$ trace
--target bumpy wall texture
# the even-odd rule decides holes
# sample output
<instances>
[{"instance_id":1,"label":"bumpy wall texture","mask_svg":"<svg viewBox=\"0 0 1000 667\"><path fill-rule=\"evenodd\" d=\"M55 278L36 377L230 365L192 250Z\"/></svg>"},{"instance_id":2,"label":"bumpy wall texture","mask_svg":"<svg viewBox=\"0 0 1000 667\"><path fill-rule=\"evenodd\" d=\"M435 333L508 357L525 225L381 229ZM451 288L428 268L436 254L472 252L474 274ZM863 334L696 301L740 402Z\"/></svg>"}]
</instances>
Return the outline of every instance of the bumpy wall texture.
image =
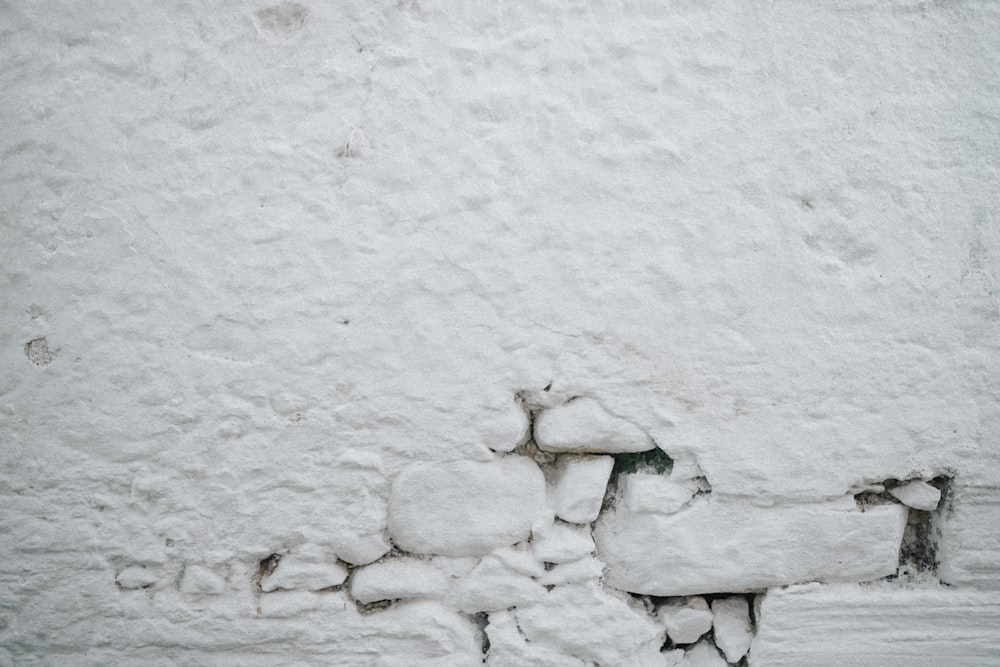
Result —
<instances>
[{"instance_id":1,"label":"bumpy wall texture","mask_svg":"<svg viewBox=\"0 0 1000 667\"><path fill-rule=\"evenodd\" d=\"M651 666L1000 665L1000 304L998 161L1000 157L1000 4L967 0L637 2L539 1L62 2L0 1L0 605L0 666L333 665Z\"/></svg>"}]
</instances>

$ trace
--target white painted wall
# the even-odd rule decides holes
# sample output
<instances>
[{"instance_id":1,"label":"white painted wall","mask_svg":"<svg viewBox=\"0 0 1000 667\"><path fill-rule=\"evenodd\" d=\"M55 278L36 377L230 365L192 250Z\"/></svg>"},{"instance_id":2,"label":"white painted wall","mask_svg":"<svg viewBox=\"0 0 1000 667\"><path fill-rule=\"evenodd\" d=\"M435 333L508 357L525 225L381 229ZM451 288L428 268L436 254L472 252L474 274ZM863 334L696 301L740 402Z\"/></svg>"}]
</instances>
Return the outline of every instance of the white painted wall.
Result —
<instances>
[{"instance_id":1,"label":"white painted wall","mask_svg":"<svg viewBox=\"0 0 1000 667\"><path fill-rule=\"evenodd\" d=\"M672 456L676 484L703 476L711 491L705 516L737 517L734 530L679 535L710 551L701 565L773 562L773 530L794 546L818 544L851 558L872 524L839 540L830 525L855 526L853 493L886 479L953 478L951 497L937 519L939 567L918 581L758 594L784 579L746 580L760 607L750 664L833 664L828 652L870 641L853 664L888 664L880 648L936 632L942 640L907 655L912 664L988 664L1000 623L985 623L973 639L942 617L997 618L1000 401L997 159L1000 154L1000 7L990 2L503 2L99 3L14 0L0 5L0 586L0 665L394 665L479 663L485 622L492 664L669 664L681 654L662 653L666 614L607 585L631 586L607 547L584 557L590 529L552 528L554 487L467 471L535 465L518 453L493 461L526 439L525 401L542 415L576 396L592 399L606 415L573 436L584 450L604 425L624 439L647 438ZM439 504L462 549L390 526L389 505L413 508L399 486L423 470L492 481L451 487ZM350 591L360 565L383 558L399 530L423 554L367 575L368 595L384 580L408 584L407 601L361 614ZM601 525L689 525L682 514L630 517L620 503ZM832 634L811 637L795 623L829 607ZM495 590L507 590L518 608L473 618ZM856 622L862 611L883 608L905 620L871 627ZM555 530L545 552L578 556L545 571L538 544ZM881 530L865 552L876 562L895 533ZM723 659L703 645L682 658L695 665ZM809 562L808 579L856 570ZM262 592L264 575L294 583L296 590ZM282 555L285 572L259 569L272 554ZM562 463L540 457L551 478Z\"/></svg>"}]
</instances>

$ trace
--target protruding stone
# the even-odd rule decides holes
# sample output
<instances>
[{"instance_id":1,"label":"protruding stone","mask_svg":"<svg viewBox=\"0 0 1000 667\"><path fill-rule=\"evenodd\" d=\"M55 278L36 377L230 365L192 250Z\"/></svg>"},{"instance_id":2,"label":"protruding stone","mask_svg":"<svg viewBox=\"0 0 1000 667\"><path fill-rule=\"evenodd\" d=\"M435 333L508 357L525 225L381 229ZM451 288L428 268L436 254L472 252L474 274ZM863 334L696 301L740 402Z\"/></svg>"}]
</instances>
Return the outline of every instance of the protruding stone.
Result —
<instances>
[{"instance_id":1,"label":"protruding stone","mask_svg":"<svg viewBox=\"0 0 1000 667\"><path fill-rule=\"evenodd\" d=\"M724 654L727 661L731 663L739 662L749 649L752 641L752 633L749 608L746 598L741 596L733 596L714 600L711 606L713 617L713 623L715 644Z\"/></svg>"},{"instance_id":2,"label":"protruding stone","mask_svg":"<svg viewBox=\"0 0 1000 667\"><path fill-rule=\"evenodd\" d=\"M663 596L677 596L703 593L742 592L805 581L863 581L876 579L895 573L908 510L903 505L889 504L858 510L851 495L837 501L763 507L736 500L721 500L708 496L691 503L685 510L669 515L631 511L624 505L603 513L594 530L599 557L609 565L605 580L609 586L636 593Z\"/></svg>"},{"instance_id":3,"label":"protruding stone","mask_svg":"<svg viewBox=\"0 0 1000 667\"><path fill-rule=\"evenodd\" d=\"M347 576L347 570L342 564L335 562L316 562L296 556L286 556L279 561L275 570L261 580L261 591L270 592L276 590L304 590L315 591L343 584Z\"/></svg>"},{"instance_id":4,"label":"protruding stone","mask_svg":"<svg viewBox=\"0 0 1000 667\"><path fill-rule=\"evenodd\" d=\"M594 399L581 397L554 408L543 410L536 419L534 432L537 445L541 450L553 452L598 453L623 453L647 451L655 448L655 444L645 432L633 423L609 413Z\"/></svg>"},{"instance_id":5,"label":"protruding stone","mask_svg":"<svg viewBox=\"0 0 1000 667\"><path fill-rule=\"evenodd\" d=\"M123 589L134 589L147 588L152 586L157 582L159 578L155 572L143 566L129 566L120 571L116 577L115 581L118 586Z\"/></svg>"},{"instance_id":6,"label":"protruding stone","mask_svg":"<svg viewBox=\"0 0 1000 667\"><path fill-rule=\"evenodd\" d=\"M352 597L363 604L386 600L428 598L440 598L447 592L449 584L446 576L435 566L425 561L407 558L397 558L375 563L356 569L351 578L350 589Z\"/></svg>"},{"instance_id":7,"label":"protruding stone","mask_svg":"<svg viewBox=\"0 0 1000 667\"><path fill-rule=\"evenodd\" d=\"M526 540L536 519L545 510L545 481L536 463L525 457L510 456L488 462L461 461L437 464L420 464L404 470L393 483L389 504L389 530L394 542L401 548L414 553L459 556L483 555L499 547Z\"/></svg>"},{"instance_id":8,"label":"protruding stone","mask_svg":"<svg viewBox=\"0 0 1000 667\"><path fill-rule=\"evenodd\" d=\"M556 586L538 604L516 611L517 624L530 642L544 645L571 656L604 665L626 664L625 660L650 642L663 642L664 631L645 614L634 609L624 601L607 593L596 584L571 584Z\"/></svg>"},{"instance_id":9,"label":"protruding stone","mask_svg":"<svg viewBox=\"0 0 1000 667\"><path fill-rule=\"evenodd\" d=\"M336 544L337 553L340 558L351 565L363 565L373 562L388 553L391 549L383 534L372 534L370 535L359 535L350 540L341 541Z\"/></svg>"},{"instance_id":10,"label":"protruding stone","mask_svg":"<svg viewBox=\"0 0 1000 667\"><path fill-rule=\"evenodd\" d=\"M703 597L698 596L684 600L676 601L663 605L657 609L657 618L663 623L670 638L675 644L689 644L695 642L704 635L712 628L713 616L708 604Z\"/></svg>"},{"instance_id":11,"label":"protruding stone","mask_svg":"<svg viewBox=\"0 0 1000 667\"><path fill-rule=\"evenodd\" d=\"M200 565L189 565L185 569L180 582L180 591L185 594L197 596L221 594L225 588L225 580L211 569Z\"/></svg>"},{"instance_id":12,"label":"protruding stone","mask_svg":"<svg viewBox=\"0 0 1000 667\"><path fill-rule=\"evenodd\" d=\"M611 456L563 456L557 463L552 477L550 490L552 502L556 515L565 521L572 523L590 523L596 519L600 511L614 462Z\"/></svg>"},{"instance_id":13,"label":"protruding stone","mask_svg":"<svg viewBox=\"0 0 1000 667\"><path fill-rule=\"evenodd\" d=\"M493 413L481 424L479 430L482 434L483 442L489 449L498 452L510 452L529 440L531 435L531 428L525 411L517 402L513 401L503 410Z\"/></svg>"},{"instance_id":14,"label":"protruding stone","mask_svg":"<svg viewBox=\"0 0 1000 667\"><path fill-rule=\"evenodd\" d=\"M905 505L916 510L931 511L936 509L941 497L941 491L923 480L913 480L890 489L889 493Z\"/></svg>"}]
</instances>

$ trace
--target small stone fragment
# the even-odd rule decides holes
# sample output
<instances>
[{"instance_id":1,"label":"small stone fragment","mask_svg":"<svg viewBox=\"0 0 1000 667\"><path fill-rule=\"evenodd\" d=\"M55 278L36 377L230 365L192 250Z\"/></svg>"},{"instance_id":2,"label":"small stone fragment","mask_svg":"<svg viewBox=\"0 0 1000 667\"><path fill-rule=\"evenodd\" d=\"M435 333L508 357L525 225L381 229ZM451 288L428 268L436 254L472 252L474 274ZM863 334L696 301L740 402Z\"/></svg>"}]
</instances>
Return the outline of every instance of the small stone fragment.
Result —
<instances>
[{"instance_id":1,"label":"small stone fragment","mask_svg":"<svg viewBox=\"0 0 1000 667\"><path fill-rule=\"evenodd\" d=\"M542 450L552 452L600 453L623 453L647 451L655 448L655 444L645 432L633 423L610 414L594 399L581 397L554 408L543 410L536 419L534 432L537 445Z\"/></svg>"},{"instance_id":2,"label":"small stone fragment","mask_svg":"<svg viewBox=\"0 0 1000 667\"><path fill-rule=\"evenodd\" d=\"M578 560L592 553L595 548L594 542L589 529L583 526L573 526L561 523L555 523L532 535L532 548L535 557L539 562L564 563Z\"/></svg>"},{"instance_id":3,"label":"small stone fragment","mask_svg":"<svg viewBox=\"0 0 1000 667\"><path fill-rule=\"evenodd\" d=\"M391 550L391 546L386 540L383 534L377 534L353 536L350 540L339 541L335 546L337 555L344 561L352 565L364 565L376 561Z\"/></svg>"},{"instance_id":4,"label":"small stone fragment","mask_svg":"<svg viewBox=\"0 0 1000 667\"><path fill-rule=\"evenodd\" d=\"M661 656L664 662L660 667L677 667L682 664L685 656L685 651L682 649L675 649L661 652Z\"/></svg>"},{"instance_id":5,"label":"small stone fragment","mask_svg":"<svg viewBox=\"0 0 1000 667\"><path fill-rule=\"evenodd\" d=\"M261 589L265 592L270 592L276 590L292 590L296 589L314 591L342 584L347 576L347 569L340 563L316 562L293 556L284 556L275 570L261 580Z\"/></svg>"},{"instance_id":6,"label":"small stone fragment","mask_svg":"<svg viewBox=\"0 0 1000 667\"><path fill-rule=\"evenodd\" d=\"M691 483L679 484L666 475L645 473L621 474L619 480L622 501L631 512L652 512L664 514L671 514L680 510L697 493L697 488Z\"/></svg>"},{"instance_id":7,"label":"small stone fragment","mask_svg":"<svg viewBox=\"0 0 1000 667\"><path fill-rule=\"evenodd\" d=\"M705 640L686 651L683 661L680 663L681 667L727 667L727 662L720 654L715 645L710 640Z\"/></svg>"},{"instance_id":8,"label":"small stone fragment","mask_svg":"<svg viewBox=\"0 0 1000 667\"><path fill-rule=\"evenodd\" d=\"M413 553L455 556L472 556L483 555L498 547L510 545L527 539L536 520L545 510L545 479L536 463L526 457L510 456L487 462L461 461L437 464L420 464L404 470L393 483L389 504L389 533L400 548Z\"/></svg>"},{"instance_id":9,"label":"small stone fragment","mask_svg":"<svg viewBox=\"0 0 1000 667\"><path fill-rule=\"evenodd\" d=\"M184 569L180 584L180 591L185 594L198 596L203 595L217 595L222 593L225 587L225 580L212 570L200 565L190 565Z\"/></svg>"},{"instance_id":10,"label":"small stone fragment","mask_svg":"<svg viewBox=\"0 0 1000 667\"><path fill-rule=\"evenodd\" d=\"M550 494L555 512L560 519L572 523L589 523L595 520L599 514L615 459L609 456L565 456L560 457L551 480Z\"/></svg>"},{"instance_id":11,"label":"small stone fragment","mask_svg":"<svg viewBox=\"0 0 1000 667\"><path fill-rule=\"evenodd\" d=\"M713 600L711 607L713 618L714 637L717 647L722 650L728 662L737 663L749 650L752 638L752 631L750 619L749 606L746 598L741 596L734 596Z\"/></svg>"},{"instance_id":12,"label":"small stone fragment","mask_svg":"<svg viewBox=\"0 0 1000 667\"><path fill-rule=\"evenodd\" d=\"M350 589L352 597L363 604L386 600L426 598L439 598L447 592L449 585L447 578L437 567L425 561L407 558L399 558L382 561L358 568L352 575Z\"/></svg>"},{"instance_id":13,"label":"small stone fragment","mask_svg":"<svg viewBox=\"0 0 1000 667\"><path fill-rule=\"evenodd\" d=\"M485 445L490 449L497 452L510 452L526 442L531 437L531 429L527 416L521 406L515 402L511 402L507 409L499 413L491 414L489 419L480 424L480 431Z\"/></svg>"},{"instance_id":14,"label":"small stone fragment","mask_svg":"<svg viewBox=\"0 0 1000 667\"><path fill-rule=\"evenodd\" d=\"M657 609L657 617L663 623L670 638L675 644L689 644L695 642L712 628L713 614L704 598L698 596L683 600L675 601L662 606Z\"/></svg>"},{"instance_id":15,"label":"small stone fragment","mask_svg":"<svg viewBox=\"0 0 1000 667\"><path fill-rule=\"evenodd\" d=\"M913 480L890 489L889 493L905 505L916 510L929 511L936 509L941 497L941 493L937 488L922 480Z\"/></svg>"},{"instance_id":16,"label":"small stone fragment","mask_svg":"<svg viewBox=\"0 0 1000 667\"><path fill-rule=\"evenodd\" d=\"M152 571L143 566L130 566L125 568L117 575L115 580L117 585L123 589L134 589L147 588L155 584L158 580L158 576Z\"/></svg>"}]
</instances>

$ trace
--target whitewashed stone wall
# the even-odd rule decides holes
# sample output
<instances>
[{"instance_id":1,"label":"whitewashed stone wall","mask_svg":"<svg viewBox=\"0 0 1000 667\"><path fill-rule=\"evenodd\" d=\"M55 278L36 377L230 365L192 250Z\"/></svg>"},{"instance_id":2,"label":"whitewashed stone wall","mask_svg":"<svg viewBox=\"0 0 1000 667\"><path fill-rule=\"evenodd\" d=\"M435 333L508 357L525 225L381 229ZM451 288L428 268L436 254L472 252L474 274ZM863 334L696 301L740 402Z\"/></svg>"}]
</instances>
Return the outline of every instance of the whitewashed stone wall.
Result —
<instances>
[{"instance_id":1,"label":"whitewashed stone wall","mask_svg":"<svg viewBox=\"0 0 1000 667\"><path fill-rule=\"evenodd\" d=\"M1000 665L1000 395L997 159L1000 142L1000 6L987 2L431 2L87 3L14 0L0 10L0 665L623 665Z\"/></svg>"}]
</instances>

